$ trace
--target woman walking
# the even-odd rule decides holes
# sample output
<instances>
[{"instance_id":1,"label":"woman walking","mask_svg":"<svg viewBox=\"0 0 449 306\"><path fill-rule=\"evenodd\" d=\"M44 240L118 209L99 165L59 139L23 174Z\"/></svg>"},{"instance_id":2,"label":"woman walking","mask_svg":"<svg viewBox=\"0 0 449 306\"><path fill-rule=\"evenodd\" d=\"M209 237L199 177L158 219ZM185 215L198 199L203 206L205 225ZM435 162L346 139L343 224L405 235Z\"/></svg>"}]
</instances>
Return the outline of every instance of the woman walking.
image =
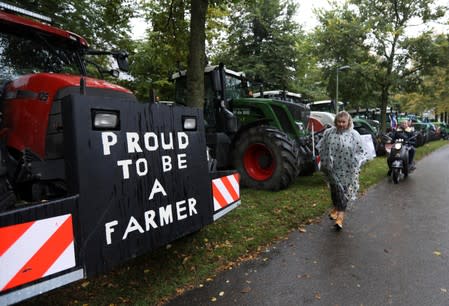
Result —
<instances>
[{"instance_id":1,"label":"woman walking","mask_svg":"<svg viewBox=\"0 0 449 306\"><path fill-rule=\"evenodd\" d=\"M359 187L359 178L360 168L363 162L367 161L367 152L364 150L362 140L359 133L353 129L352 119L349 113L342 111L336 115L334 122L335 126L325 131L323 137L317 145L319 151L321 162L321 169L326 175L329 185L333 204L333 208L329 215L331 219L335 220L335 226L338 231L343 228L343 222L348 202L356 198Z\"/></svg>"}]
</instances>

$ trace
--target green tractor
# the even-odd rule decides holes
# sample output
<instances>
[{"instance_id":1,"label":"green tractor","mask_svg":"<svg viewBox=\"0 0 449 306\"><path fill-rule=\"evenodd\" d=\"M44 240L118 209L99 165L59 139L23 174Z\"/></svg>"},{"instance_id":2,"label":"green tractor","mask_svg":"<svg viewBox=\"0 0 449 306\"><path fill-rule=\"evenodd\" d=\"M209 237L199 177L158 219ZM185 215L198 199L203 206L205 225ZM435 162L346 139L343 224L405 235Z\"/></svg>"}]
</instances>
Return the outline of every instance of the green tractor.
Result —
<instances>
[{"instance_id":1,"label":"green tractor","mask_svg":"<svg viewBox=\"0 0 449 306\"><path fill-rule=\"evenodd\" d=\"M248 83L243 74L227 69L222 65L217 66L207 66L205 70L205 94L204 115L206 131L206 139L211 157L215 160L217 169L225 169L234 168L238 170L241 176L241 185L251 188L270 190L278 190L286 188L292 183L299 174L306 175L312 174L315 170L314 140L306 129L310 110L307 105L294 103L277 99L256 98L252 97ZM186 104L186 70L173 74L172 78L176 84L175 103Z\"/></svg>"}]
</instances>

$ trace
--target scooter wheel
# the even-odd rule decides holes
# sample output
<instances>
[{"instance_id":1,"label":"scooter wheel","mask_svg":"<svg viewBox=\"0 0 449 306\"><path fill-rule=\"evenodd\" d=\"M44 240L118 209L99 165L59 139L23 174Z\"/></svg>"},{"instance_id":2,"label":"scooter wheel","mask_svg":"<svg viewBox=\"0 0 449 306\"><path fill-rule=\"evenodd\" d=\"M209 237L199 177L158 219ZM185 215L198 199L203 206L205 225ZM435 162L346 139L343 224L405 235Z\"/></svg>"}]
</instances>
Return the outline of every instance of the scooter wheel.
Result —
<instances>
[{"instance_id":1,"label":"scooter wheel","mask_svg":"<svg viewBox=\"0 0 449 306\"><path fill-rule=\"evenodd\" d=\"M399 183L400 171L399 169L395 168L394 170L393 168L392 175L392 179L394 183L394 184L398 184Z\"/></svg>"}]
</instances>

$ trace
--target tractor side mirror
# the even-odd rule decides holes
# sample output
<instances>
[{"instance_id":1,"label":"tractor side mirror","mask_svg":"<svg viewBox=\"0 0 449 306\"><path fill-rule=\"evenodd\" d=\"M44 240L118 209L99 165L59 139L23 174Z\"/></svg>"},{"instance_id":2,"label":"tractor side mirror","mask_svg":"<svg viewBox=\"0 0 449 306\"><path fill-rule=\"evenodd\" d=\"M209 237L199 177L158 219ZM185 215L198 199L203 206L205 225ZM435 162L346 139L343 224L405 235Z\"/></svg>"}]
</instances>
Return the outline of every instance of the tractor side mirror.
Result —
<instances>
[{"instance_id":1,"label":"tractor side mirror","mask_svg":"<svg viewBox=\"0 0 449 306\"><path fill-rule=\"evenodd\" d=\"M216 69L212 71L212 83L214 92L220 92L220 93L224 90L223 88L220 73L221 75L221 71L220 69Z\"/></svg>"},{"instance_id":2,"label":"tractor side mirror","mask_svg":"<svg viewBox=\"0 0 449 306\"><path fill-rule=\"evenodd\" d=\"M128 72L129 71L128 54L128 53L123 51L119 51L114 54L114 58L116 59L119 69L122 71Z\"/></svg>"}]
</instances>

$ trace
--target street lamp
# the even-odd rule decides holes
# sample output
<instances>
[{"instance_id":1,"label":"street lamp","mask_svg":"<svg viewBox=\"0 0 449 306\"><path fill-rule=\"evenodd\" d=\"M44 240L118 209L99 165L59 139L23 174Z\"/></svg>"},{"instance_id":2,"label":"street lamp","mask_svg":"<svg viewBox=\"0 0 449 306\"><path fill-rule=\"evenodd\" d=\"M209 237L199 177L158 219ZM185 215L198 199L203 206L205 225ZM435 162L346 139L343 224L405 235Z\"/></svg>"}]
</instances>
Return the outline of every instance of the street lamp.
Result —
<instances>
[{"instance_id":1,"label":"street lamp","mask_svg":"<svg viewBox=\"0 0 449 306\"><path fill-rule=\"evenodd\" d=\"M335 106L337 114L339 110L338 91L339 93L339 79L338 77L339 71L346 70L350 68L350 66L348 65L343 65L345 66L337 67L336 70L336 108Z\"/></svg>"}]
</instances>

